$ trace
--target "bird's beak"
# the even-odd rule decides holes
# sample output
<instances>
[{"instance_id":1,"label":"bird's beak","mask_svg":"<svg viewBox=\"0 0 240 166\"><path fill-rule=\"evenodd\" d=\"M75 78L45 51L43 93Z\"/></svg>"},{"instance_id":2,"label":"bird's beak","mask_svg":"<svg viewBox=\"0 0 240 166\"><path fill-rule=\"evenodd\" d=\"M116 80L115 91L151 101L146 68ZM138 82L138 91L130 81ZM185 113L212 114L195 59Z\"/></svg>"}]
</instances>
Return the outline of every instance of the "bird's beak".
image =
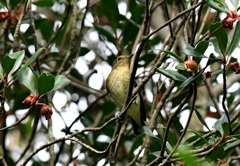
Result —
<instances>
[{"instance_id":1,"label":"bird's beak","mask_svg":"<svg viewBox=\"0 0 240 166\"><path fill-rule=\"evenodd\" d=\"M132 58L134 54L130 54L127 58L127 59L131 59Z\"/></svg>"}]
</instances>

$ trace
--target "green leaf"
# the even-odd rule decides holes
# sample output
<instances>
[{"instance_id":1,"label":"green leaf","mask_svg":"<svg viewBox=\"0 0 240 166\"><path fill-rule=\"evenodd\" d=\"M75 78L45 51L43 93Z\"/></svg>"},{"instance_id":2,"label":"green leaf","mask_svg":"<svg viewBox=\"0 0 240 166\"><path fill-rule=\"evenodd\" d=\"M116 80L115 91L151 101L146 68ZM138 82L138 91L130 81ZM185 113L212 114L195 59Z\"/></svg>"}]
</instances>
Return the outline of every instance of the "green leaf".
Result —
<instances>
[{"instance_id":1,"label":"green leaf","mask_svg":"<svg viewBox=\"0 0 240 166\"><path fill-rule=\"evenodd\" d=\"M204 40L205 41L201 41L196 47L196 51L197 51L202 54L204 54L207 48L208 48L209 42Z\"/></svg>"},{"instance_id":2,"label":"green leaf","mask_svg":"<svg viewBox=\"0 0 240 166\"><path fill-rule=\"evenodd\" d=\"M225 12L226 14L228 10L229 11L227 4L222 0L203 0L203 2L210 6L212 8L220 12Z\"/></svg>"},{"instance_id":3,"label":"green leaf","mask_svg":"<svg viewBox=\"0 0 240 166\"><path fill-rule=\"evenodd\" d=\"M120 21L116 18L118 18L120 14L119 13L118 7L116 1L112 0L108 1L110 0L101 0L101 5L102 11L107 18L108 18L109 22L114 30L115 32L118 26L119 22Z\"/></svg>"},{"instance_id":4,"label":"green leaf","mask_svg":"<svg viewBox=\"0 0 240 166\"><path fill-rule=\"evenodd\" d=\"M34 77L33 73L31 69L27 67L28 68L26 68L22 70L17 74L17 78L21 84L22 84L28 88L31 92L33 94L35 94L35 90Z\"/></svg>"},{"instance_id":5,"label":"green leaf","mask_svg":"<svg viewBox=\"0 0 240 166\"><path fill-rule=\"evenodd\" d=\"M194 108L195 112L200 122L210 131L210 130L207 124L202 116L199 112L195 106Z\"/></svg>"},{"instance_id":6,"label":"green leaf","mask_svg":"<svg viewBox=\"0 0 240 166\"><path fill-rule=\"evenodd\" d=\"M210 65L216 62L221 62L222 59L217 58L213 53L211 53L207 63L207 65Z\"/></svg>"},{"instance_id":7,"label":"green leaf","mask_svg":"<svg viewBox=\"0 0 240 166\"><path fill-rule=\"evenodd\" d=\"M221 118L219 119L214 123L213 128L214 128L219 131L222 135L224 135L228 134L229 130L229 125L228 120L226 114L223 114Z\"/></svg>"},{"instance_id":8,"label":"green leaf","mask_svg":"<svg viewBox=\"0 0 240 166\"><path fill-rule=\"evenodd\" d=\"M36 29L40 30L41 33L44 40L46 40L48 42L51 38L53 34L53 23L49 20L45 18L40 18L42 19L36 20Z\"/></svg>"},{"instance_id":9,"label":"green leaf","mask_svg":"<svg viewBox=\"0 0 240 166\"><path fill-rule=\"evenodd\" d=\"M53 90L55 81L54 76L50 74L47 75L46 73L43 73L39 76L38 81L38 90L39 96L42 95L43 95Z\"/></svg>"},{"instance_id":10,"label":"green leaf","mask_svg":"<svg viewBox=\"0 0 240 166\"><path fill-rule=\"evenodd\" d=\"M8 76L8 77L14 73L21 65L24 58L25 53L24 49L23 51L16 52L10 55L5 56L4 60L3 64L4 62L4 67L5 71Z\"/></svg>"},{"instance_id":11,"label":"green leaf","mask_svg":"<svg viewBox=\"0 0 240 166\"><path fill-rule=\"evenodd\" d=\"M183 88L191 84L200 76L201 76L201 75L205 70L207 66L202 69L196 74L192 76L183 82L180 86L180 88Z\"/></svg>"},{"instance_id":12,"label":"green leaf","mask_svg":"<svg viewBox=\"0 0 240 166\"><path fill-rule=\"evenodd\" d=\"M181 147L181 145L177 150L177 154L178 152L179 156L184 163L184 165L189 166L209 166L207 165L201 161L198 160L191 151L190 147L185 146Z\"/></svg>"},{"instance_id":13,"label":"green leaf","mask_svg":"<svg viewBox=\"0 0 240 166\"><path fill-rule=\"evenodd\" d=\"M160 73L161 73L167 77L177 81L183 81L188 80L186 79L188 78L183 75L177 72L172 70L168 70L159 68L160 69L155 70Z\"/></svg>"},{"instance_id":14,"label":"green leaf","mask_svg":"<svg viewBox=\"0 0 240 166\"><path fill-rule=\"evenodd\" d=\"M0 77L3 77L3 69L1 63L0 66Z\"/></svg>"},{"instance_id":15,"label":"green leaf","mask_svg":"<svg viewBox=\"0 0 240 166\"><path fill-rule=\"evenodd\" d=\"M237 9L239 2L239 0L231 0L231 2L233 5L235 9Z\"/></svg>"},{"instance_id":16,"label":"green leaf","mask_svg":"<svg viewBox=\"0 0 240 166\"><path fill-rule=\"evenodd\" d=\"M224 151L226 151L233 148L237 146L239 146L240 142L240 140L236 140L238 141L235 141L226 145L225 147L224 145Z\"/></svg>"},{"instance_id":17,"label":"green leaf","mask_svg":"<svg viewBox=\"0 0 240 166\"><path fill-rule=\"evenodd\" d=\"M206 53L205 52L208 47L209 43L208 41L202 41L196 46L195 50L202 54ZM201 60L201 58L195 58L196 63L199 64Z\"/></svg>"},{"instance_id":18,"label":"green leaf","mask_svg":"<svg viewBox=\"0 0 240 166\"><path fill-rule=\"evenodd\" d=\"M172 56L178 60L180 60L178 61L183 63L184 62L179 56L172 52L165 50L159 50L166 53Z\"/></svg>"},{"instance_id":19,"label":"green leaf","mask_svg":"<svg viewBox=\"0 0 240 166\"><path fill-rule=\"evenodd\" d=\"M54 5L54 1L52 0L37 0L31 3L39 7L52 7Z\"/></svg>"},{"instance_id":20,"label":"green leaf","mask_svg":"<svg viewBox=\"0 0 240 166\"><path fill-rule=\"evenodd\" d=\"M220 29L214 33L214 35L217 39L219 44L219 47L221 51L222 55L224 55L225 57L226 53L226 49L228 41L228 37L225 30L221 29ZM222 23L220 22L216 22L218 23L211 24L209 28L210 30L210 32L212 32L217 29L221 27L222 25Z\"/></svg>"},{"instance_id":21,"label":"green leaf","mask_svg":"<svg viewBox=\"0 0 240 166\"><path fill-rule=\"evenodd\" d=\"M218 41L216 37L213 37L208 41L212 42L212 43L214 47L215 52L219 53L221 55L222 54L221 51Z\"/></svg>"},{"instance_id":22,"label":"green leaf","mask_svg":"<svg viewBox=\"0 0 240 166\"><path fill-rule=\"evenodd\" d=\"M189 129L186 130L189 131L193 133L199 138L201 138L204 142L208 144L207 140L201 136L203 135L201 134L200 134L193 130Z\"/></svg>"},{"instance_id":23,"label":"green leaf","mask_svg":"<svg viewBox=\"0 0 240 166\"><path fill-rule=\"evenodd\" d=\"M21 68L18 72L19 72L27 67L35 61L40 54L45 48L41 48L37 50L28 60Z\"/></svg>"},{"instance_id":24,"label":"green leaf","mask_svg":"<svg viewBox=\"0 0 240 166\"><path fill-rule=\"evenodd\" d=\"M217 158L221 158L221 157L224 153L224 148L222 146L218 146L206 157L207 161L211 161L209 162L216 160Z\"/></svg>"},{"instance_id":25,"label":"green leaf","mask_svg":"<svg viewBox=\"0 0 240 166\"><path fill-rule=\"evenodd\" d=\"M213 76L218 75L222 73L223 73L223 69L220 69L210 74Z\"/></svg>"},{"instance_id":26,"label":"green leaf","mask_svg":"<svg viewBox=\"0 0 240 166\"><path fill-rule=\"evenodd\" d=\"M60 89L68 85L71 81L69 79L62 75L59 75L55 77L54 87L53 87L52 91Z\"/></svg>"},{"instance_id":27,"label":"green leaf","mask_svg":"<svg viewBox=\"0 0 240 166\"><path fill-rule=\"evenodd\" d=\"M179 64L175 67L176 69L185 71L184 64L182 63L180 64Z\"/></svg>"},{"instance_id":28,"label":"green leaf","mask_svg":"<svg viewBox=\"0 0 240 166\"><path fill-rule=\"evenodd\" d=\"M235 48L239 46L240 38L240 22L238 21L237 23L233 37L227 51L227 55L231 55L232 53L235 49Z\"/></svg>"},{"instance_id":29,"label":"green leaf","mask_svg":"<svg viewBox=\"0 0 240 166\"><path fill-rule=\"evenodd\" d=\"M160 144L162 144L162 140L158 137L154 135L148 127L144 126L143 126L139 128L139 131L142 133L152 137L153 139L154 137L154 141L155 140Z\"/></svg>"},{"instance_id":30,"label":"green leaf","mask_svg":"<svg viewBox=\"0 0 240 166\"><path fill-rule=\"evenodd\" d=\"M208 58L205 56L195 48L193 48L193 47L189 45L185 45L181 50L181 52L185 54L185 55L197 57L202 58Z\"/></svg>"}]
</instances>

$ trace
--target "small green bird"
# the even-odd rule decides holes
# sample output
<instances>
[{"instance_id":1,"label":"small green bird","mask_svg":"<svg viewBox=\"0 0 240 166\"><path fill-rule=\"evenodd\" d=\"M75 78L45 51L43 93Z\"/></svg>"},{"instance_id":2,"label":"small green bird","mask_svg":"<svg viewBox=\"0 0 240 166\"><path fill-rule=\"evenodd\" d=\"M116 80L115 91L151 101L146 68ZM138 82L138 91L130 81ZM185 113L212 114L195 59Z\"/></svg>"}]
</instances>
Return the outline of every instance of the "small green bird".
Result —
<instances>
[{"instance_id":1,"label":"small green bird","mask_svg":"<svg viewBox=\"0 0 240 166\"><path fill-rule=\"evenodd\" d=\"M117 57L113 64L113 68L106 81L106 86L108 91L116 104L121 108L122 108L127 97L128 92L130 83L130 76L131 78L130 69L130 63L132 55L122 55ZM139 135L138 127L145 125L143 121L146 121L146 114L142 97L140 93L139 92L135 101L134 101L130 107L127 112L128 117L131 119L133 127L134 133L137 135Z\"/></svg>"}]
</instances>

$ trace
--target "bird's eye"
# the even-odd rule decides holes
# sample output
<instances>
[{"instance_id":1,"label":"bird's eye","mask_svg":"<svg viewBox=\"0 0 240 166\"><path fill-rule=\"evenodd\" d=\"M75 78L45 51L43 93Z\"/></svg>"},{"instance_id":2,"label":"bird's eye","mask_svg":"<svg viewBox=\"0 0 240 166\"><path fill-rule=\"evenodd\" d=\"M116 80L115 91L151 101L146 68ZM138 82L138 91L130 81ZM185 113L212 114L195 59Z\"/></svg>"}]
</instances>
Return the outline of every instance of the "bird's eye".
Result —
<instances>
[{"instance_id":1,"label":"bird's eye","mask_svg":"<svg viewBox=\"0 0 240 166\"><path fill-rule=\"evenodd\" d=\"M123 58L119 57L118 60L121 60Z\"/></svg>"}]
</instances>

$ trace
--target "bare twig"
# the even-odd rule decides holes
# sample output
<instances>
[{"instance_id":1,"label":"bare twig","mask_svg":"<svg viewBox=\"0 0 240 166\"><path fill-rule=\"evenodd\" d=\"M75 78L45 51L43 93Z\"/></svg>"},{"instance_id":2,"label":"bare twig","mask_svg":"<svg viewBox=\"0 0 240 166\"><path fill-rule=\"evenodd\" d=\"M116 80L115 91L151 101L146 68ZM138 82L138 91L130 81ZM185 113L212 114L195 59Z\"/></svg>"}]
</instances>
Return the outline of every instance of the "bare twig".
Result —
<instances>
[{"instance_id":1,"label":"bare twig","mask_svg":"<svg viewBox=\"0 0 240 166\"><path fill-rule=\"evenodd\" d=\"M16 27L13 38L14 39L13 42L13 51L16 52L18 47L18 40L17 40L20 28L24 15L26 14L28 9L31 2L30 0L26 0L22 11L20 17L16 26Z\"/></svg>"},{"instance_id":2,"label":"bare twig","mask_svg":"<svg viewBox=\"0 0 240 166\"><path fill-rule=\"evenodd\" d=\"M33 108L35 106L31 106L27 112L22 118L11 125L0 129L0 131L1 131L11 128L15 126L28 117L28 116L30 112Z\"/></svg>"}]
</instances>

